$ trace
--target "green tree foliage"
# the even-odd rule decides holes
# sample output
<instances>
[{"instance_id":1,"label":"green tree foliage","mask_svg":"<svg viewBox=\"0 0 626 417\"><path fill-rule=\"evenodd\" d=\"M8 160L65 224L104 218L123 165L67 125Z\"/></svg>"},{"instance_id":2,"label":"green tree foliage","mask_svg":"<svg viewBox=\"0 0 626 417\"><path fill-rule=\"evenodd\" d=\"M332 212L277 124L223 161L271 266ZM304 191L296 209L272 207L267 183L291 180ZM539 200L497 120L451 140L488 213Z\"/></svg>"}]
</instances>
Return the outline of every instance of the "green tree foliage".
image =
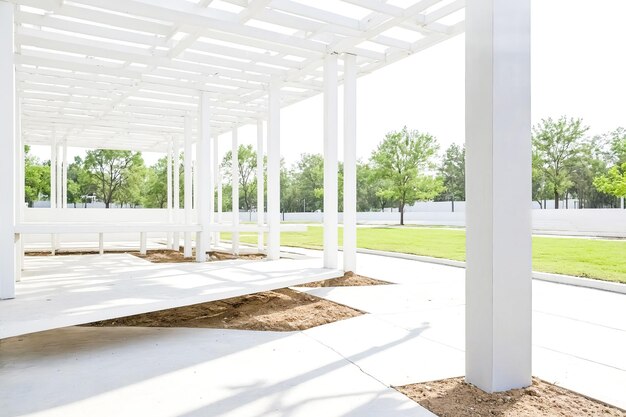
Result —
<instances>
[{"instance_id":1,"label":"green tree foliage","mask_svg":"<svg viewBox=\"0 0 626 417\"><path fill-rule=\"evenodd\" d=\"M87 152L84 163L85 167L90 173L96 186L96 193L100 199L104 202L106 208L110 208L110 204L115 201L119 201L125 188L131 188L135 187L134 181L142 177L137 173L142 170L144 166L143 160L140 152L109 150L98 149Z\"/></svg>"},{"instance_id":2,"label":"green tree foliage","mask_svg":"<svg viewBox=\"0 0 626 417\"><path fill-rule=\"evenodd\" d=\"M81 203L86 204L89 200L89 196L95 195L97 188L92 175L85 167L83 159L77 155L72 163L68 167L68 203L76 204Z\"/></svg>"},{"instance_id":3,"label":"green tree foliage","mask_svg":"<svg viewBox=\"0 0 626 417\"><path fill-rule=\"evenodd\" d=\"M144 207L151 208L164 208L167 202L167 157L161 157L156 163L145 170L144 189L142 203Z\"/></svg>"},{"instance_id":4,"label":"green tree foliage","mask_svg":"<svg viewBox=\"0 0 626 417\"><path fill-rule=\"evenodd\" d=\"M389 181L388 188L381 190L398 203L399 210L401 214L400 223L404 225L404 212L405 206L419 200L431 200L443 190L442 181L426 173L434 167L433 159L438 149L437 140L431 135L408 129L405 126L402 130L388 133L383 141L372 154L371 161L379 177Z\"/></svg>"},{"instance_id":5,"label":"green tree foliage","mask_svg":"<svg viewBox=\"0 0 626 417\"><path fill-rule=\"evenodd\" d=\"M626 162L619 166L615 166L609 169L607 173L599 176L594 179L593 184L598 190L604 193L612 195L616 197L626 197Z\"/></svg>"},{"instance_id":6,"label":"green tree foliage","mask_svg":"<svg viewBox=\"0 0 626 417\"><path fill-rule=\"evenodd\" d=\"M239 187L239 206L249 212L256 205L256 182L257 154L251 145L239 145L238 150L238 165ZM231 175L232 159L232 151L228 151L224 157L221 165L224 179L224 192L223 197L226 197L226 189L228 189L228 204L229 210L232 205ZM224 204L226 202L224 198L223 200Z\"/></svg>"},{"instance_id":7,"label":"green tree foliage","mask_svg":"<svg viewBox=\"0 0 626 417\"><path fill-rule=\"evenodd\" d=\"M452 202L452 210L454 213L454 201L465 200L465 147L455 144L451 144L447 149L445 153L439 170L439 174L445 188L441 195Z\"/></svg>"},{"instance_id":8,"label":"green tree foliage","mask_svg":"<svg viewBox=\"0 0 626 417\"><path fill-rule=\"evenodd\" d=\"M559 198L573 185L572 178L572 172L575 162L579 160L585 135L589 128L582 125L582 120L563 116L556 121L551 118L543 119L538 125L533 128L533 149L536 154L535 167L545 181L544 186L550 190L555 202L555 208L559 208Z\"/></svg>"},{"instance_id":9,"label":"green tree foliage","mask_svg":"<svg viewBox=\"0 0 626 417\"><path fill-rule=\"evenodd\" d=\"M25 199L29 207L33 206L34 201L45 199L49 199L50 195L50 162L43 163L36 157L30 154L30 147L25 146Z\"/></svg>"}]
</instances>

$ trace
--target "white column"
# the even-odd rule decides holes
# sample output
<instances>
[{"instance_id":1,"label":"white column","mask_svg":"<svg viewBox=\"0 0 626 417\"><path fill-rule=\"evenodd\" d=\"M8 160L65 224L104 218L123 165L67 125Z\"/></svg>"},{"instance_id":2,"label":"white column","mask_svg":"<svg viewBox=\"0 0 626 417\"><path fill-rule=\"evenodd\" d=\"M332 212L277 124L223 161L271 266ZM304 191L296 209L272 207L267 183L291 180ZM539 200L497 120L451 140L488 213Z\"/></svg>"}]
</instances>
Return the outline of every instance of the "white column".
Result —
<instances>
[{"instance_id":1,"label":"white column","mask_svg":"<svg viewBox=\"0 0 626 417\"><path fill-rule=\"evenodd\" d=\"M222 202L222 198L221 189L222 191L219 157L219 145L218 136L215 136L213 146L213 176L215 183L214 189L210 192L215 199L212 208L214 214L215 224L221 224ZM217 247L221 239L221 235L219 231L216 231L213 235L214 246ZM215 195L217 189L217 197Z\"/></svg>"},{"instance_id":2,"label":"white column","mask_svg":"<svg viewBox=\"0 0 626 417\"><path fill-rule=\"evenodd\" d=\"M23 219L25 200L25 160L24 147L22 139L21 118L21 101L18 97L16 91L15 98L15 143L16 165L15 209L15 215L16 223L21 223ZM21 281L21 273L23 269L24 261L24 242L21 234L15 236L17 240L16 242L17 252L16 256L15 279L16 282Z\"/></svg>"},{"instance_id":3,"label":"white column","mask_svg":"<svg viewBox=\"0 0 626 417\"><path fill-rule=\"evenodd\" d=\"M623 209L624 209L624 205L625 199L626 198L622 197L620 199L620 208Z\"/></svg>"},{"instance_id":4,"label":"white column","mask_svg":"<svg viewBox=\"0 0 626 417\"><path fill-rule=\"evenodd\" d=\"M217 201L216 224L221 224L222 220L223 204L223 195L222 178L221 167L219 162L218 147L218 136L215 139L215 153L217 162L215 167L216 177ZM215 239L216 245L218 244L221 239L221 235L218 231Z\"/></svg>"},{"instance_id":5,"label":"white column","mask_svg":"<svg viewBox=\"0 0 626 417\"><path fill-rule=\"evenodd\" d=\"M466 8L466 140L467 203L466 216L467 235L466 304L466 380L487 392L500 391L531 385L531 132L530 109L530 0L468 0Z\"/></svg>"},{"instance_id":6,"label":"white column","mask_svg":"<svg viewBox=\"0 0 626 417\"><path fill-rule=\"evenodd\" d=\"M180 147L178 138L175 138L173 144L173 200L174 218L174 222L178 224L180 223L179 215L180 207ZM180 236L179 232L173 232L173 250L180 251Z\"/></svg>"},{"instance_id":7,"label":"white column","mask_svg":"<svg viewBox=\"0 0 626 417\"><path fill-rule=\"evenodd\" d=\"M344 54L343 58L344 62L344 170L343 185L344 189L343 196L343 260L345 272L356 270L356 251L357 247L356 236L357 232L356 225L357 190L356 167L356 56L351 54Z\"/></svg>"},{"instance_id":8,"label":"white column","mask_svg":"<svg viewBox=\"0 0 626 417\"><path fill-rule=\"evenodd\" d=\"M67 191L68 183L68 166L67 143L67 138L63 144L63 156L61 181L62 185L62 207L67 209L68 199L68 189Z\"/></svg>"},{"instance_id":9,"label":"white column","mask_svg":"<svg viewBox=\"0 0 626 417\"><path fill-rule=\"evenodd\" d=\"M338 268L338 139L338 92L337 69L337 54L328 54L324 62L324 198L323 228L324 268Z\"/></svg>"},{"instance_id":10,"label":"white column","mask_svg":"<svg viewBox=\"0 0 626 417\"><path fill-rule=\"evenodd\" d=\"M14 4L0 1L0 92L0 142L2 149L0 153L0 189L5 197L10 197L0 199L0 219L4 219L0 224L0 299L15 298L16 254L18 243L14 237L15 211L15 124L16 120L15 95L15 79L13 50L14 40Z\"/></svg>"},{"instance_id":11,"label":"white column","mask_svg":"<svg viewBox=\"0 0 626 417\"><path fill-rule=\"evenodd\" d=\"M167 166L166 170L167 174L167 210L168 222L172 224L173 218L173 211L172 213L173 206L172 191L173 193L172 174L172 157L173 149L172 140L168 141L167 160ZM168 249L174 249L173 240L173 232L167 232L167 241L166 245Z\"/></svg>"},{"instance_id":12,"label":"white column","mask_svg":"<svg viewBox=\"0 0 626 417\"><path fill-rule=\"evenodd\" d=\"M270 260L277 260L280 256L280 150L280 93L281 83L279 79L275 78L271 82L269 87L268 104L268 128L267 151L267 208L267 217L269 229L267 247L267 258Z\"/></svg>"},{"instance_id":13,"label":"white column","mask_svg":"<svg viewBox=\"0 0 626 417\"><path fill-rule=\"evenodd\" d=\"M196 148L197 175L198 183L197 211L199 224L202 226L202 232L198 233L196 239L196 261L201 262L206 261L206 253L208 249L209 235L209 230L211 223L211 215L212 211L209 206L209 192L211 151L210 142L211 135L210 126L210 103L209 96L206 92L202 92L201 95L199 129L199 138Z\"/></svg>"},{"instance_id":14,"label":"white column","mask_svg":"<svg viewBox=\"0 0 626 417\"><path fill-rule=\"evenodd\" d=\"M231 168L232 208L232 224L233 228L232 239L232 251L236 256L239 252L239 174L238 151L238 138L237 129L232 129Z\"/></svg>"},{"instance_id":15,"label":"white column","mask_svg":"<svg viewBox=\"0 0 626 417\"><path fill-rule=\"evenodd\" d=\"M260 229L264 225L264 173L263 136L263 122L260 118L257 122L257 170L256 174L257 178L257 224ZM264 231L259 231L257 240L258 250L260 252L264 251Z\"/></svg>"},{"instance_id":16,"label":"white column","mask_svg":"<svg viewBox=\"0 0 626 417\"><path fill-rule=\"evenodd\" d=\"M57 183L57 152L56 135L53 130L50 148L51 155L50 158L50 208L54 210L57 206L57 189L56 191Z\"/></svg>"},{"instance_id":17,"label":"white column","mask_svg":"<svg viewBox=\"0 0 626 417\"><path fill-rule=\"evenodd\" d=\"M192 222L192 176L192 134L191 117L188 113L184 119L184 200L185 224L190 225ZM184 237L184 257L188 258L192 257L192 243L191 232L185 232Z\"/></svg>"},{"instance_id":18,"label":"white column","mask_svg":"<svg viewBox=\"0 0 626 417\"><path fill-rule=\"evenodd\" d=\"M63 208L62 201L63 190L62 183L62 151L61 153L62 144L58 142L56 144L56 160L57 164L56 169L56 208Z\"/></svg>"}]
</instances>

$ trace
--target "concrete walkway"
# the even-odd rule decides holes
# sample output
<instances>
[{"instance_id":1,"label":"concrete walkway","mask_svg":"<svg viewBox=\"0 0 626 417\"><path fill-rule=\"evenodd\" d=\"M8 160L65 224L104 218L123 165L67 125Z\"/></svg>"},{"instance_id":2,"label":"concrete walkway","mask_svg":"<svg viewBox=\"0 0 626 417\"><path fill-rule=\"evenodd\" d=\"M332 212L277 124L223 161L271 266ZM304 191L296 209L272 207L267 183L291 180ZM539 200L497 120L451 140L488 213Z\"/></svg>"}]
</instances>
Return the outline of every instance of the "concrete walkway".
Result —
<instances>
[{"instance_id":1,"label":"concrete walkway","mask_svg":"<svg viewBox=\"0 0 626 417\"><path fill-rule=\"evenodd\" d=\"M464 375L464 270L447 266L358 254L358 273L398 284L385 286L328 288L310 288L302 290L364 310L370 314L304 331L287 333L232 331L203 329L67 328L8 339L0 343L0 410L7 410L7 415L50 416L261 416L433 416L389 386ZM543 379L626 409L626 355L626 296L602 291L534 281L534 374ZM302 254L319 257L320 252L297 250Z\"/></svg>"},{"instance_id":2,"label":"concrete walkway","mask_svg":"<svg viewBox=\"0 0 626 417\"><path fill-rule=\"evenodd\" d=\"M16 283L16 299L0 301L0 338L112 318L227 298L343 275L340 271L321 268L321 262L317 258L285 259L271 262L242 260L201 263L154 264L129 254L108 254L104 255L74 255L49 257L27 257L21 282Z\"/></svg>"}]
</instances>

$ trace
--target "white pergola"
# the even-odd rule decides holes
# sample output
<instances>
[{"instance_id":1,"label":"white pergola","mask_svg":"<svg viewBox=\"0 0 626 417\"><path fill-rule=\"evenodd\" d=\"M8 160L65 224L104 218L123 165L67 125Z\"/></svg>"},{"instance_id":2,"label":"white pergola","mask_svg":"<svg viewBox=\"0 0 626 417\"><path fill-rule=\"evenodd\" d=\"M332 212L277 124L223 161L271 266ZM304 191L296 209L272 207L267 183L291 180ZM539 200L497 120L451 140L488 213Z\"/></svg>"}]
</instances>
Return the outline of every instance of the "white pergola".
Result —
<instances>
[{"instance_id":1,"label":"white pergola","mask_svg":"<svg viewBox=\"0 0 626 417\"><path fill-rule=\"evenodd\" d=\"M338 268L338 85L344 84L343 134L344 164L344 270L356 269L356 210L357 78L462 33L466 32L467 226L467 380L490 392L530 384L530 139L530 23L529 0L252 0L0 0L0 189L7 198L0 201L0 300L13 298L20 267L21 233L38 231L46 233L64 225L29 225L24 221L23 144L51 145L52 208L66 209L67 147L75 147L167 152L169 156L168 210L179 209L178 169L178 154L184 148L184 223L161 229L172 233L172 242L178 242L177 233L185 233L185 256L191 256L191 233L196 231L197 259L201 262L220 231L233 231L233 251L239 251L238 233L251 230L259 232L259 246L263 249L262 233L268 230L267 253L270 260L280 257L280 108L320 93L324 94L324 267ZM237 128L256 123L259 162L263 159L264 122L267 126L267 219L263 218L263 187L259 187L258 225L240 225L236 214L227 228L221 222L221 178L217 161L218 135L232 131L233 212L238 214ZM263 180L263 163L259 163L258 178ZM217 189L218 211L213 209Z\"/></svg>"}]
</instances>

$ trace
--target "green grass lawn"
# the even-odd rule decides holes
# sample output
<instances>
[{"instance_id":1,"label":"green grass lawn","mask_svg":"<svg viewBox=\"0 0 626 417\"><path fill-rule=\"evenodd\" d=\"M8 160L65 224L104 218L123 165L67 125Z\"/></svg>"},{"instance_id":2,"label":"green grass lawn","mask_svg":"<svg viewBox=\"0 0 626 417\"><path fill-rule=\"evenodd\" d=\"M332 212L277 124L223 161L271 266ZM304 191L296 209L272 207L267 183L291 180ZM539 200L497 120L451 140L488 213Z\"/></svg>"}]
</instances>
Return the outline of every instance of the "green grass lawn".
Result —
<instances>
[{"instance_id":1,"label":"green grass lawn","mask_svg":"<svg viewBox=\"0 0 626 417\"><path fill-rule=\"evenodd\" d=\"M537 271L564 274L626 283L626 240L604 240L569 238L533 237L533 269ZM357 233L358 247L363 248L420 255L465 261L465 230L419 227L377 227L375 228L358 228ZM284 232L281 236L281 245L317 249L322 247L322 226L309 226L307 232ZM256 237L251 235L242 235L242 241L251 243L256 242ZM340 228L339 244L342 244L342 236ZM229 239L228 235L224 233L222 238Z\"/></svg>"}]
</instances>

